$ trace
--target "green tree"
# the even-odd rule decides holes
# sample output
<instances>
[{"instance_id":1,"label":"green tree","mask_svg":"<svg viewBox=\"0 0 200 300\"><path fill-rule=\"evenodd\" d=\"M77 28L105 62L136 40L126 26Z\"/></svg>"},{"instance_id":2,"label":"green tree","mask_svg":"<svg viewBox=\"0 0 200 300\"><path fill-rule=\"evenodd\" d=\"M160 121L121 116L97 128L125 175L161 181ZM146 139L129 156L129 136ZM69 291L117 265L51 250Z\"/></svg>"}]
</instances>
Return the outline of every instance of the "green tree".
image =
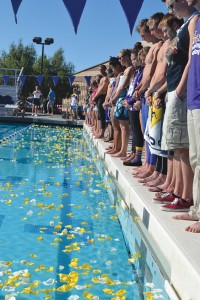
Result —
<instances>
[{"instance_id":1,"label":"green tree","mask_svg":"<svg viewBox=\"0 0 200 300\"><path fill-rule=\"evenodd\" d=\"M21 39L18 44L13 43L10 45L8 53L5 51L0 51L0 68L17 68L19 69L24 68L23 73L27 78L22 90L22 96L27 97L33 92L35 85L38 85L36 78L37 75L40 75L41 69L41 56L37 57L37 55L34 44L24 46ZM53 87L56 93L56 98L59 104L62 100L68 94L70 94L71 90L67 76L74 74L74 67L73 63L69 62L65 62L64 53L63 49L61 48L56 51L52 57L48 57L44 54L43 63L43 74L44 78L43 83L41 88L44 98L47 97L48 93L50 87ZM53 82L51 76L59 76L60 80L55 88L53 86ZM9 75L12 73L7 70L1 75Z\"/></svg>"}]
</instances>

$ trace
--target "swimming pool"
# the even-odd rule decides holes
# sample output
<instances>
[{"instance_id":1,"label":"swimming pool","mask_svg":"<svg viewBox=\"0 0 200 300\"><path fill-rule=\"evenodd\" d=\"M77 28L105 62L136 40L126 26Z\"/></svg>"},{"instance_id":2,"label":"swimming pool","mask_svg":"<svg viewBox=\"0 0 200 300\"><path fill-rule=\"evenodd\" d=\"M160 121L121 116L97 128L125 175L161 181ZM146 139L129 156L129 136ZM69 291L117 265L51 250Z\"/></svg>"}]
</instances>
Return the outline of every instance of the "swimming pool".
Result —
<instances>
[{"instance_id":1,"label":"swimming pool","mask_svg":"<svg viewBox=\"0 0 200 300\"><path fill-rule=\"evenodd\" d=\"M0 216L0 299L17 299L21 300L30 299L61 300L68 299L72 300L81 299L115 299L119 300L128 299L169 299L164 289L164 280L160 273L135 225L136 218L134 222L122 205L123 201L112 180L106 174L104 166L94 149L88 146L81 129L40 126L33 125L28 127L11 138L2 142L0 148L0 203L1 207ZM122 232L118 218L123 225L125 237Z\"/></svg>"},{"instance_id":2,"label":"swimming pool","mask_svg":"<svg viewBox=\"0 0 200 300\"><path fill-rule=\"evenodd\" d=\"M23 129L27 128L27 125L21 124L23 125L10 124L6 124L6 127L5 124L0 124L0 140L4 140L2 139L10 137L14 135L18 132L23 130Z\"/></svg>"}]
</instances>

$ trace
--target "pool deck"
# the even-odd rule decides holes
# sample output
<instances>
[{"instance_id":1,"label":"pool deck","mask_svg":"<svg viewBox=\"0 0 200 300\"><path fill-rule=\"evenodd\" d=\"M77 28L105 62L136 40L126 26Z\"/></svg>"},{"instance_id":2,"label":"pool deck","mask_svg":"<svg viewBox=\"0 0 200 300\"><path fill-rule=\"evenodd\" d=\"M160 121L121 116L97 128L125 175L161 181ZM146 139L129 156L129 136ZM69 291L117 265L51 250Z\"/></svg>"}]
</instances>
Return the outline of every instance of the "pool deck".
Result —
<instances>
[{"instance_id":1,"label":"pool deck","mask_svg":"<svg viewBox=\"0 0 200 300\"><path fill-rule=\"evenodd\" d=\"M134 210L142 221L137 222L140 228L146 236L146 239L149 244L156 262L160 265L162 273L166 279L166 289L171 299L174 300L180 299L185 300L200 300L200 234L190 233L184 230L187 226L191 224L191 221L178 221L171 218L175 213L162 211L159 204L152 202L156 194L150 192L131 175L132 171L132 167L124 167L120 158L112 158L111 155L105 154L105 148L109 145L99 139L94 139L90 128L84 125L84 130L87 132L89 139L97 149L100 156L104 161L109 174L115 179L123 196L130 213Z\"/></svg>"},{"instance_id":2,"label":"pool deck","mask_svg":"<svg viewBox=\"0 0 200 300\"><path fill-rule=\"evenodd\" d=\"M21 123L30 124L34 123L35 124L39 124L57 126L79 127L82 128L83 124L84 121L82 120L73 121L70 119L63 119L61 114L50 115L46 114L38 113L38 117L32 116L32 114L27 112L23 118L21 115L17 116L0 116L0 122L15 123Z\"/></svg>"}]
</instances>

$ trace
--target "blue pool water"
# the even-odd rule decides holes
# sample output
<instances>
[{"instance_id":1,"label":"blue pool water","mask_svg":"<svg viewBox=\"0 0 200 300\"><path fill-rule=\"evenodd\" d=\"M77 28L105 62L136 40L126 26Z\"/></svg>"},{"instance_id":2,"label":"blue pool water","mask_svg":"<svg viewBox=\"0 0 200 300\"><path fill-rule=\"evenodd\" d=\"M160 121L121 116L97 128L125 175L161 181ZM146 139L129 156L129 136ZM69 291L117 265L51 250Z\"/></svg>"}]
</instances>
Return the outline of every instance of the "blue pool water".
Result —
<instances>
[{"instance_id":1,"label":"blue pool water","mask_svg":"<svg viewBox=\"0 0 200 300\"><path fill-rule=\"evenodd\" d=\"M18 131L25 129L28 126L24 125L8 124L7 123L5 127L5 124L0 124L0 140L5 139L3 138L9 137L13 135Z\"/></svg>"},{"instance_id":2,"label":"blue pool water","mask_svg":"<svg viewBox=\"0 0 200 300\"><path fill-rule=\"evenodd\" d=\"M30 126L25 130L21 131L10 139L2 142L0 148L0 267L0 299L25 300L34 299L55 300L100 299L133 300L142 299L169 299L164 290L164 280L143 241L132 219L122 207L122 200L112 181L106 174L104 167L95 150L89 147L81 129L40 126ZM118 218L123 225L125 237L122 232Z\"/></svg>"}]
</instances>

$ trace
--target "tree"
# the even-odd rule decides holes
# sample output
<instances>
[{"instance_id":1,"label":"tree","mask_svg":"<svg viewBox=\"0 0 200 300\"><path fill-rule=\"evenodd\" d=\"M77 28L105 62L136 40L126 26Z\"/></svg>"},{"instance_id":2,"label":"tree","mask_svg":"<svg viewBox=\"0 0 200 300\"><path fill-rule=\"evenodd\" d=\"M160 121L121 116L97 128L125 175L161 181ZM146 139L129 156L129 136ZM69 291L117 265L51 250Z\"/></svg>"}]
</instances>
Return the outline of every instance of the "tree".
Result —
<instances>
[{"instance_id":1,"label":"tree","mask_svg":"<svg viewBox=\"0 0 200 300\"><path fill-rule=\"evenodd\" d=\"M36 76L40 75L41 63L41 56L37 58L37 56L34 44L24 46L21 39L18 44L13 43L10 45L8 53L5 51L0 52L0 68L20 68L24 67L23 75L28 76L22 90L22 97L28 97L32 92L37 84ZM71 88L68 81L67 76L74 74L74 66L72 62L65 63L64 52L62 48L60 48L54 53L53 57L48 57L44 54L43 65L43 72L44 78L42 86L42 90L44 97L47 97L48 93L50 87L53 87L53 84L51 76L59 76L60 80L55 88L57 103L61 103L63 97L70 93ZM5 75L10 75L11 73L7 70Z\"/></svg>"}]
</instances>

